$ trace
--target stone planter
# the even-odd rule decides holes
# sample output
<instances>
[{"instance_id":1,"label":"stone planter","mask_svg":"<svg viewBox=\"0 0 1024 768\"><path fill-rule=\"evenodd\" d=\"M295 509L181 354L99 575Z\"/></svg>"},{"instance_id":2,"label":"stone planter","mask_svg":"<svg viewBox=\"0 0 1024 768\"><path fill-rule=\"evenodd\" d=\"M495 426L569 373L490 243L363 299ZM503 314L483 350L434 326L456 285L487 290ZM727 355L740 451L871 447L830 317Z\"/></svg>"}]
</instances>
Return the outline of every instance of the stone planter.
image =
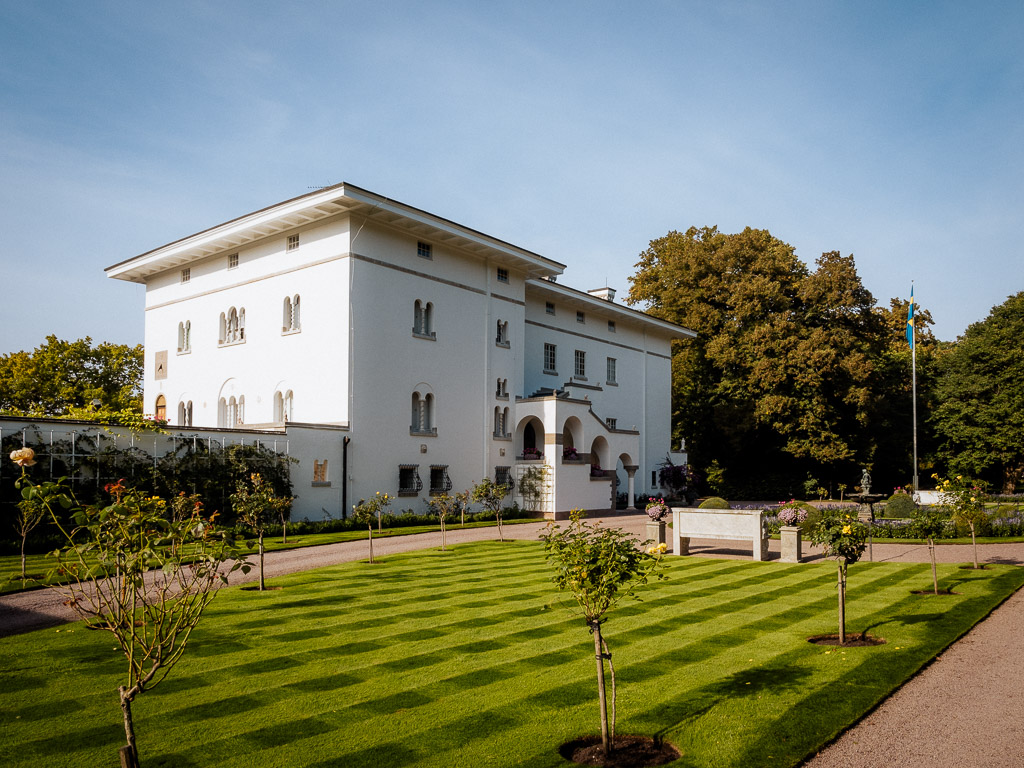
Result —
<instances>
[{"instance_id":1,"label":"stone planter","mask_svg":"<svg viewBox=\"0 0 1024 768\"><path fill-rule=\"evenodd\" d=\"M646 539L653 540L653 545L666 544L666 521L661 521L655 522L650 520L646 525Z\"/></svg>"},{"instance_id":2,"label":"stone planter","mask_svg":"<svg viewBox=\"0 0 1024 768\"><path fill-rule=\"evenodd\" d=\"M800 526L784 526L780 528L781 548L781 562L797 563L801 562L802 556L802 536Z\"/></svg>"}]
</instances>

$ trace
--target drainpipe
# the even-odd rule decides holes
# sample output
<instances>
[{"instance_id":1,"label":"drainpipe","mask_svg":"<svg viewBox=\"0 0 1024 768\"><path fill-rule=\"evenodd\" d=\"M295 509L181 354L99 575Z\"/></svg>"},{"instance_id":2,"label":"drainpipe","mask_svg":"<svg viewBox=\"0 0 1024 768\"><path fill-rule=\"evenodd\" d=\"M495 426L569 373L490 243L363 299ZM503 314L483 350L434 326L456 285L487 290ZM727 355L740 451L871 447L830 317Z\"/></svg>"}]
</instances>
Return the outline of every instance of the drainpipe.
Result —
<instances>
[{"instance_id":1,"label":"drainpipe","mask_svg":"<svg viewBox=\"0 0 1024 768\"><path fill-rule=\"evenodd\" d=\"M343 438L342 489L342 520L347 519L348 495L348 446L351 439L348 435Z\"/></svg>"}]
</instances>

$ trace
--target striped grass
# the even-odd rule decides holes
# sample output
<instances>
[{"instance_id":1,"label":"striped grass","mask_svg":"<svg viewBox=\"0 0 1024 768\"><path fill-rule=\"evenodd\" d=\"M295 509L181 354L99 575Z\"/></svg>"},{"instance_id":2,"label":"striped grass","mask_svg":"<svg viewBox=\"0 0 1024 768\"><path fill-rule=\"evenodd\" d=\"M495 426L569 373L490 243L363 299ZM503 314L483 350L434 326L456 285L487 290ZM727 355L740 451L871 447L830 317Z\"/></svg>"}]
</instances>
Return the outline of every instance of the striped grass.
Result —
<instances>
[{"instance_id":1,"label":"striped grass","mask_svg":"<svg viewBox=\"0 0 1024 768\"><path fill-rule=\"evenodd\" d=\"M432 550L388 556L382 564L351 563L271 580L278 592L226 590L215 599L183 660L165 683L139 698L134 709L143 766L378 766L560 766L559 743L599 730L592 641L583 623L553 586L539 543L514 541L459 545L447 554ZM996 565L978 573L940 565L941 586L959 593L945 598L911 595L931 585L928 564L861 563L850 568L848 631L867 631L888 641L879 647L838 649L811 645L806 637L836 631L835 570L831 563L792 565L698 558L667 558L666 580L644 588L641 602L625 602L611 614L605 628L619 678L619 732L661 735L681 749L680 766L789 766L797 764L856 720L1024 583L1024 568ZM8 766L112 766L123 739L116 694L123 665L107 633L87 631L78 624L0 640L0 739Z\"/></svg>"}]
</instances>

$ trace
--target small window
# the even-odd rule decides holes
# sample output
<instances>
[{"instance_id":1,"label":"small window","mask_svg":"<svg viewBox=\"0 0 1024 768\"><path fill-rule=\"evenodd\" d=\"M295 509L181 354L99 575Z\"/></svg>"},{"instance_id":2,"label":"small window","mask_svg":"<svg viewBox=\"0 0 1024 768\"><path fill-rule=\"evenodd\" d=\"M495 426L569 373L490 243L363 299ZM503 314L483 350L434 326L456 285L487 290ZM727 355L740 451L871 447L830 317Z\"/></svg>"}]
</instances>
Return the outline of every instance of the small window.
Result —
<instances>
[{"instance_id":1,"label":"small window","mask_svg":"<svg viewBox=\"0 0 1024 768\"><path fill-rule=\"evenodd\" d=\"M509 281L509 274L508 269L499 267L497 270L497 279L499 282L508 283Z\"/></svg>"},{"instance_id":2,"label":"small window","mask_svg":"<svg viewBox=\"0 0 1024 768\"><path fill-rule=\"evenodd\" d=\"M511 466L495 466L495 483L499 485L504 485L508 487L510 491L514 488L515 482L512 476Z\"/></svg>"},{"instance_id":3,"label":"small window","mask_svg":"<svg viewBox=\"0 0 1024 768\"><path fill-rule=\"evenodd\" d=\"M178 426L192 427L193 407L192 401L183 402L178 403Z\"/></svg>"},{"instance_id":4,"label":"small window","mask_svg":"<svg viewBox=\"0 0 1024 768\"><path fill-rule=\"evenodd\" d=\"M555 305L551 302L546 302L545 308L546 314L552 315L556 315L555 309Z\"/></svg>"},{"instance_id":5,"label":"small window","mask_svg":"<svg viewBox=\"0 0 1024 768\"><path fill-rule=\"evenodd\" d=\"M575 350L574 377L586 379L586 370L585 351Z\"/></svg>"},{"instance_id":6,"label":"small window","mask_svg":"<svg viewBox=\"0 0 1024 768\"><path fill-rule=\"evenodd\" d=\"M652 488L659 487L657 480L657 474L656 470L651 470L651 484Z\"/></svg>"},{"instance_id":7,"label":"small window","mask_svg":"<svg viewBox=\"0 0 1024 768\"><path fill-rule=\"evenodd\" d=\"M299 234L289 235L287 239L287 251L296 251L299 247Z\"/></svg>"},{"instance_id":8,"label":"small window","mask_svg":"<svg viewBox=\"0 0 1024 768\"><path fill-rule=\"evenodd\" d=\"M180 277L180 281L182 284L190 282L190 268L185 268L181 270Z\"/></svg>"},{"instance_id":9,"label":"small window","mask_svg":"<svg viewBox=\"0 0 1024 768\"><path fill-rule=\"evenodd\" d=\"M165 398L162 394L157 397L155 405L155 412L154 416L157 421L166 421L166 402Z\"/></svg>"},{"instance_id":10,"label":"small window","mask_svg":"<svg viewBox=\"0 0 1024 768\"><path fill-rule=\"evenodd\" d=\"M429 491L431 495L436 495L447 492L452 489L453 485L447 473L448 465L432 465L430 468L430 487Z\"/></svg>"},{"instance_id":11,"label":"small window","mask_svg":"<svg viewBox=\"0 0 1024 768\"><path fill-rule=\"evenodd\" d=\"M616 332L616 325L615 321L609 320L608 323L608 331L614 333Z\"/></svg>"},{"instance_id":12,"label":"small window","mask_svg":"<svg viewBox=\"0 0 1024 768\"><path fill-rule=\"evenodd\" d=\"M432 259L432 245L421 241L417 243L417 255L422 258L427 259Z\"/></svg>"},{"instance_id":13,"label":"small window","mask_svg":"<svg viewBox=\"0 0 1024 768\"><path fill-rule=\"evenodd\" d=\"M231 307L227 313L221 313L219 323L219 345L226 345L244 342L245 338L245 308L238 309Z\"/></svg>"},{"instance_id":14,"label":"small window","mask_svg":"<svg viewBox=\"0 0 1024 768\"><path fill-rule=\"evenodd\" d=\"M301 331L300 312L300 295L297 294L291 297L286 296L283 301L282 333L291 333Z\"/></svg>"},{"instance_id":15,"label":"small window","mask_svg":"<svg viewBox=\"0 0 1024 768\"><path fill-rule=\"evenodd\" d=\"M508 398L507 385L507 379L497 378L496 395L497 398L506 399Z\"/></svg>"},{"instance_id":16,"label":"small window","mask_svg":"<svg viewBox=\"0 0 1024 768\"><path fill-rule=\"evenodd\" d=\"M617 418L607 418L606 421L608 429L613 430L617 429Z\"/></svg>"},{"instance_id":17,"label":"small window","mask_svg":"<svg viewBox=\"0 0 1024 768\"><path fill-rule=\"evenodd\" d=\"M238 267L239 259L239 253L235 253L228 256L228 269L235 269Z\"/></svg>"},{"instance_id":18,"label":"small window","mask_svg":"<svg viewBox=\"0 0 1024 768\"><path fill-rule=\"evenodd\" d=\"M328 472L328 460L314 460L313 475L313 486L329 486L330 484Z\"/></svg>"},{"instance_id":19,"label":"small window","mask_svg":"<svg viewBox=\"0 0 1024 768\"><path fill-rule=\"evenodd\" d=\"M556 345L547 343L544 343L544 358L543 362L544 368L544 373L557 374L556 365Z\"/></svg>"},{"instance_id":20,"label":"small window","mask_svg":"<svg viewBox=\"0 0 1024 768\"><path fill-rule=\"evenodd\" d=\"M178 324L178 346L177 350L179 354L189 353L191 351L190 342L190 333L191 335L190 321L185 321Z\"/></svg>"},{"instance_id":21,"label":"small window","mask_svg":"<svg viewBox=\"0 0 1024 768\"><path fill-rule=\"evenodd\" d=\"M508 334L508 322L498 319L497 323L496 345L508 348L510 345Z\"/></svg>"},{"instance_id":22,"label":"small window","mask_svg":"<svg viewBox=\"0 0 1024 768\"><path fill-rule=\"evenodd\" d=\"M414 322L412 330L414 336L421 338L435 339L436 335L433 329L433 305L429 302L425 303L417 299L414 303Z\"/></svg>"},{"instance_id":23,"label":"small window","mask_svg":"<svg viewBox=\"0 0 1024 768\"><path fill-rule=\"evenodd\" d=\"M617 362L615 358L607 358L606 383L612 385L617 384L616 377L616 372Z\"/></svg>"},{"instance_id":24,"label":"small window","mask_svg":"<svg viewBox=\"0 0 1024 768\"><path fill-rule=\"evenodd\" d=\"M434 401L433 394L427 393L424 397L418 392L413 392L411 400L411 417L410 434L419 435L437 435L437 430L433 423Z\"/></svg>"},{"instance_id":25,"label":"small window","mask_svg":"<svg viewBox=\"0 0 1024 768\"><path fill-rule=\"evenodd\" d=\"M582 311L577 311L576 314L576 319L578 323L585 323L585 313Z\"/></svg>"},{"instance_id":26,"label":"small window","mask_svg":"<svg viewBox=\"0 0 1024 768\"><path fill-rule=\"evenodd\" d=\"M398 496L416 496L422 489L422 482L419 476L418 469L418 465L399 465L399 485Z\"/></svg>"}]
</instances>

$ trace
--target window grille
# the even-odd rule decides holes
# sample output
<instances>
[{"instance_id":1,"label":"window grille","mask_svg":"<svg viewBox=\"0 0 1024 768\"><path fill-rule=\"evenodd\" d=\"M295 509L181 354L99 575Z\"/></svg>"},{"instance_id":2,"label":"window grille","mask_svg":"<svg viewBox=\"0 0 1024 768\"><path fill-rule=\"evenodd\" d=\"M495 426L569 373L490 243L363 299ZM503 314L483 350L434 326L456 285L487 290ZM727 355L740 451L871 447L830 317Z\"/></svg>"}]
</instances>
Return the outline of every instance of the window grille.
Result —
<instances>
[{"instance_id":1,"label":"window grille","mask_svg":"<svg viewBox=\"0 0 1024 768\"><path fill-rule=\"evenodd\" d=\"M422 489L423 485L418 473L418 465L399 465L399 485L398 496L417 496Z\"/></svg>"},{"instance_id":2,"label":"window grille","mask_svg":"<svg viewBox=\"0 0 1024 768\"><path fill-rule=\"evenodd\" d=\"M607 360L606 383L611 384L617 384L616 375L617 362L615 358L608 357Z\"/></svg>"},{"instance_id":3,"label":"window grille","mask_svg":"<svg viewBox=\"0 0 1024 768\"><path fill-rule=\"evenodd\" d=\"M299 247L299 234L289 235L287 239L287 244L286 251L296 251Z\"/></svg>"},{"instance_id":4,"label":"window grille","mask_svg":"<svg viewBox=\"0 0 1024 768\"><path fill-rule=\"evenodd\" d=\"M509 487L510 491L515 488L515 483L510 466L495 466L495 483L499 485L505 485Z\"/></svg>"},{"instance_id":5,"label":"window grille","mask_svg":"<svg viewBox=\"0 0 1024 768\"><path fill-rule=\"evenodd\" d=\"M609 320L608 323L608 331L613 333L616 332L616 325L615 321Z\"/></svg>"},{"instance_id":6,"label":"window grille","mask_svg":"<svg viewBox=\"0 0 1024 768\"><path fill-rule=\"evenodd\" d=\"M545 373L556 373L556 345L547 343L544 343L544 359L543 361L544 369Z\"/></svg>"},{"instance_id":7,"label":"window grille","mask_svg":"<svg viewBox=\"0 0 1024 768\"><path fill-rule=\"evenodd\" d=\"M238 267L239 259L239 253L235 253L228 256L228 269L234 269Z\"/></svg>"},{"instance_id":8,"label":"window grille","mask_svg":"<svg viewBox=\"0 0 1024 768\"><path fill-rule=\"evenodd\" d=\"M555 305L551 302L546 302L545 309L546 313L550 315L556 315L555 309Z\"/></svg>"},{"instance_id":9,"label":"window grille","mask_svg":"<svg viewBox=\"0 0 1024 768\"><path fill-rule=\"evenodd\" d=\"M430 489L429 491L431 495L436 495L448 492L454 486L447 473L448 465L432 465L430 468Z\"/></svg>"},{"instance_id":10,"label":"window grille","mask_svg":"<svg viewBox=\"0 0 1024 768\"><path fill-rule=\"evenodd\" d=\"M576 314L576 318L578 323L585 323L585 313L582 311L577 311Z\"/></svg>"},{"instance_id":11,"label":"window grille","mask_svg":"<svg viewBox=\"0 0 1024 768\"><path fill-rule=\"evenodd\" d=\"M421 241L417 243L417 255L422 258L427 259L432 259L432 245Z\"/></svg>"},{"instance_id":12,"label":"window grille","mask_svg":"<svg viewBox=\"0 0 1024 768\"><path fill-rule=\"evenodd\" d=\"M508 283L509 281L509 274L508 269L499 267L497 270L497 279L499 282Z\"/></svg>"},{"instance_id":13,"label":"window grille","mask_svg":"<svg viewBox=\"0 0 1024 768\"><path fill-rule=\"evenodd\" d=\"M574 376L580 378L585 378L586 376L585 351L575 350L575 355Z\"/></svg>"},{"instance_id":14,"label":"window grille","mask_svg":"<svg viewBox=\"0 0 1024 768\"><path fill-rule=\"evenodd\" d=\"M180 277L180 281L182 284L190 282L190 268L185 268L181 270Z\"/></svg>"}]
</instances>

